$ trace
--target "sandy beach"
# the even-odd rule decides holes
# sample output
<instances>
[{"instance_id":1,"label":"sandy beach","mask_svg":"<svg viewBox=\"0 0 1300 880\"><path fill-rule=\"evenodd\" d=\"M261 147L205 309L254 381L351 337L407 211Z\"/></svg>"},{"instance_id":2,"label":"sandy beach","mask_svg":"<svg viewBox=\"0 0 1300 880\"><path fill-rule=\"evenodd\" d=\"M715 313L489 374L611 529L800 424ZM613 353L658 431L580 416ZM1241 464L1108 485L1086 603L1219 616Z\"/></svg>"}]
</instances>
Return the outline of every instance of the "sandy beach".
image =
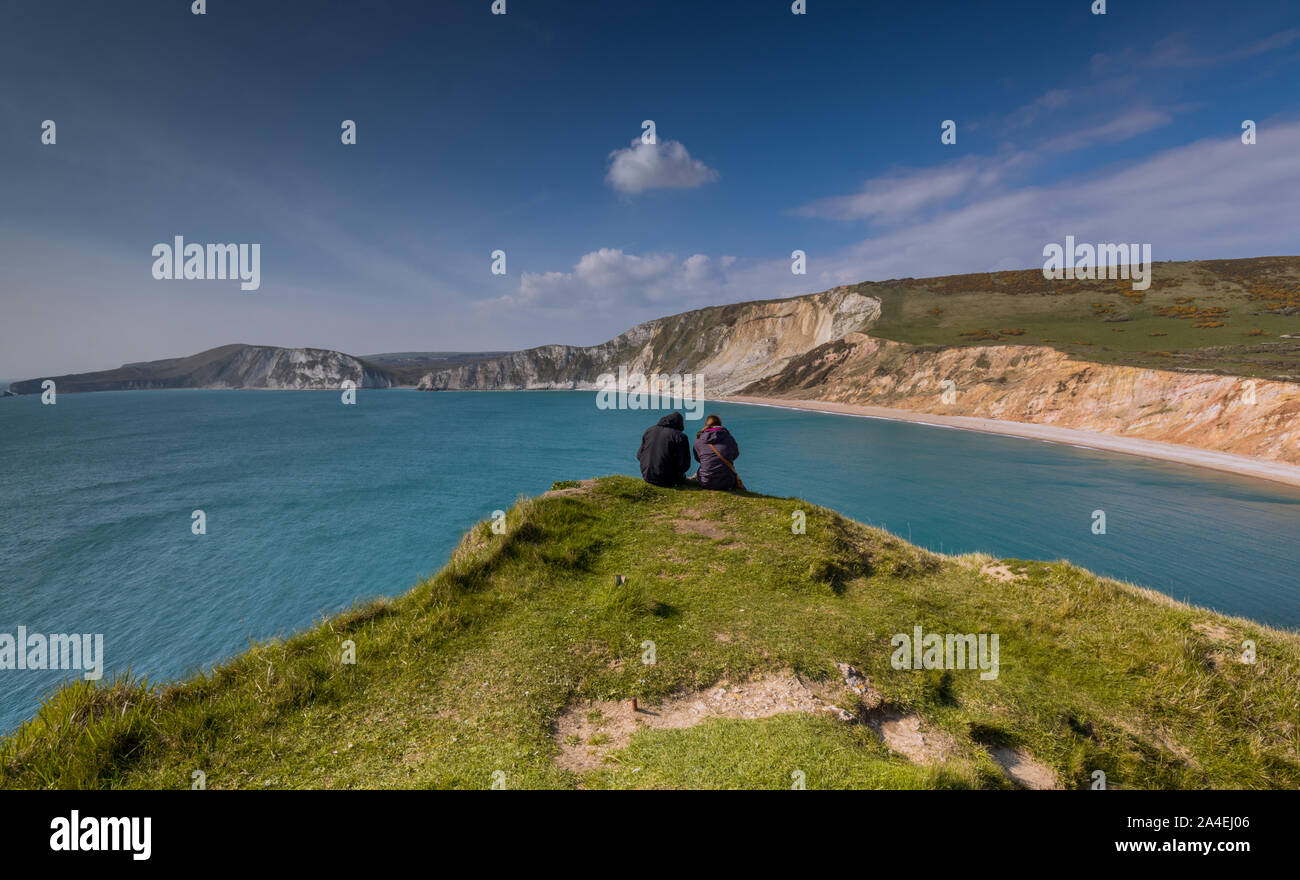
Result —
<instances>
[{"instance_id":1,"label":"sandy beach","mask_svg":"<svg viewBox=\"0 0 1300 880\"><path fill-rule=\"evenodd\" d=\"M1300 487L1300 466L1186 446L1059 427L967 416L950 416L884 407L844 404L819 400L775 399L744 396L721 397L722 402L821 412L859 417L911 422L1078 446L1173 462L1258 478Z\"/></svg>"}]
</instances>

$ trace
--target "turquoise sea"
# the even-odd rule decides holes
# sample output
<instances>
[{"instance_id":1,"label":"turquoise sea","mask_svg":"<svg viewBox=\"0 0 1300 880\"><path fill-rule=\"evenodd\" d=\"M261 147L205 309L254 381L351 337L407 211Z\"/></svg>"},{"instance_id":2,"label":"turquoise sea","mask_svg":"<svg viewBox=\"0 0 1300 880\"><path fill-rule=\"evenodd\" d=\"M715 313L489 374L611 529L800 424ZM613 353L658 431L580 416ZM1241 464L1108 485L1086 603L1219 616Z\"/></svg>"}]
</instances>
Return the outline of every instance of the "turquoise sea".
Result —
<instances>
[{"instance_id":1,"label":"turquoise sea","mask_svg":"<svg viewBox=\"0 0 1300 880\"><path fill-rule=\"evenodd\" d=\"M127 669L157 678L177 677L240 651L252 640L291 632L363 598L400 593L441 566L467 526L558 480L636 471L640 433L663 413L597 410L594 394L578 392L429 393L361 390L356 406L343 406L338 392L170 391L63 395L46 407L36 395L0 401L0 632L103 633L108 671ZM741 445L738 467L751 490L807 498L936 550L1071 561L1217 610L1300 629L1300 489L1128 456L920 425L736 405L716 405ZM10 729L37 708L40 696L70 672L0 670L0 730ZM191 512L206 513L207 535L191 534ZM1105 510L1108 534L1093 535L1091 513Z\"/></svg>"}]
</instances>

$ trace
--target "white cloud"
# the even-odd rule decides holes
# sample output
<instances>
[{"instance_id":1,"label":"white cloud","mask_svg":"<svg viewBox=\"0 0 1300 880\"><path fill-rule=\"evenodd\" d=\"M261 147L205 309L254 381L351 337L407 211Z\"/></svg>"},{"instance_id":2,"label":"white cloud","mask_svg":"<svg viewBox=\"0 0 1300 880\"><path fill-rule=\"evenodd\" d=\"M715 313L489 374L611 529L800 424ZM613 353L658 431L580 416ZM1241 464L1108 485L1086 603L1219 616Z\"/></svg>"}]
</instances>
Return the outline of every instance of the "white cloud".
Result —
<instances>
[{"instance_id":1,"label":"white cloud","mask_svg":"<svg viewBox=\"0 0 1300 880\"><path fill-rule=\"evenodd\" d=\"M610 165L605 180L613 189L626 194L637 194L651 189L672 188L694 188L718 179L718 172L691 156L679 141L662 141L655 144L643 144L638 137L630 147L610 152Z\"/></svg>"},{"instance_id":2,"label":"white cloud","mask_svg":"<svg viewBox=\"0 0 1300 880\"><path fill-rule=\"evenodd\" d=\"M548 316L577 322L583 327L625 328L643 320L701 306L795 295L863 281L1041 267L1043 246L1073 234L1078 241L1151 243L1156 261L1295 254L1294 219L1300 208L1300 121L1262 120L1257 145L1244 145L1231 127L1220 136L1160 152L1145 159L1036 186L1019 186L1011 169L1033 158L1021 152L985 159L970 157L938 167L899 172L867 182L859 193L813 203L801 212L812 217L867 219L872 236L829 253L808 245L808 276L792 276L787 251L768 259L695 254L682 259L670 253L632 254L608 247L586 254L568 271L525 273L515 294L490 302L522 320ZM899 205L880 204L887 198L897 198Z\"/></svg>"},{"instance_id":3,"label":"white cloud","mask_svg":"<svg viewBox=\"0 0 1300 880\"><path fill-rule=\"evenodd\" d=\"M730 282L728 270L735 264L735 257L712 258L703 254L694 254L683 260L670 253L631 254L619 249L604 248L583 255L569 272L523 273L517 293L490 301L493 306L502 305L540 310L608 313L612 310L656 306L660 315L676 307L688 308L715 302Z\"/></svg>"}]
</instances>

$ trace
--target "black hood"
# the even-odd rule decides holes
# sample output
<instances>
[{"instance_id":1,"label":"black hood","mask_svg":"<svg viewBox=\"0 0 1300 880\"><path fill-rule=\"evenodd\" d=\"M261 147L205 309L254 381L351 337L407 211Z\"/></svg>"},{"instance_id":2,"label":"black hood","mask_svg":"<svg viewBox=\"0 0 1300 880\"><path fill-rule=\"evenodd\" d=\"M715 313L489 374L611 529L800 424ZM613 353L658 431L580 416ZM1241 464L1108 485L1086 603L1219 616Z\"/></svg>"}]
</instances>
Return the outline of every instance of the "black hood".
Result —
<instances>
[{"instance_id":1,"label":"black hood","mask_svg":"<svg viewBox=\"0 0 1300 880\"><path fill-rule=\"evenodd\" d=\"M679 431L684 431L684 419L681 413L677 412L673 412L659 419L657 426L670 428Z\"/></svg>"}]
</instances>

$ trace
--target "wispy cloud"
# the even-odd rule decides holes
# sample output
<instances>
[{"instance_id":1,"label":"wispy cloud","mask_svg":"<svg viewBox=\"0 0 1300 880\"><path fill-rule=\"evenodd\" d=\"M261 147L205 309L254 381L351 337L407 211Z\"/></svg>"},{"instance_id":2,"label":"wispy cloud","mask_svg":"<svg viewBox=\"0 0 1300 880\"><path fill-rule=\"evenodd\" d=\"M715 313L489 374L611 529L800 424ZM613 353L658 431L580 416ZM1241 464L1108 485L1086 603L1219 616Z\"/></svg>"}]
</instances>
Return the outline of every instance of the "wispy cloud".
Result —
<instances>
[{"instance_id":1,"label":"wispy cloud","mask_svg":"<svg viewBox=\"0 0 1300 880\"><path fill-rule=\"evenodd\" d=\"M864 280L1023 268L1040 264L1043 245L1071 233L1081 240L1153 243L1157 260L1209 258L1295 252L1294 222L1300 203L1300 121L1264 121L1257 145L1244 146L1236 132L1163 151L1139 162L1070 177L1045 186L1028 186L971 197L956 197L924 218L893 221L887 213L874 216L872 237L820 260L810 257L811 270L824 286ZM934 171L917 171L913 179L923 190ZM906 188L896 177L888 179L890 188Z\"/></svg>"},{"instance_id":2,"label":"wispy cloud","mask_svg":"<svg viewBox=\"0 0 1300 880\"><path fill-rule=\"evenodd\" d=\"M1174 121L1171 112L1155 109L1135 108L1113 118L1067 132L1058 136L1050 138L1042 143L1041 149L1056 152L1063 152L1081 149L1099 144L1121 142L1164 126Z\"/></svg>"},{"instance_id":3,"label":"wispy cloud","mask_svg":"<svg viewBox=\"0 0 1300 880\"><path fill-rule=\"evenodd\" d=\"M1132 76L1114 76L1071 88L1054 88L999 119L981 121L979 128L991 128L1007 137L1023 138L1030 134L1030 144L1035 151L1056 153L1073 151L1101 144L1117 143L1168 125L1184 107L1171 105L1160 107L1132 103L1131 95L1138 80Z\"/></svg>"},{"instance_id":4,"label":"wispy cloud","mask_svg":"<svg viewBox=\"0 0 1300 880\"><path fill-rule=\"evenodd\" d=\"M1177 33L1161 39L1148 51L1140 53L1130 50L1119 57L1122 61L1150 68L1180 69L1219 66L1245 60L1288 47L1300 40L1300 29L1294 28L1282 31L1228 52L1212 54L1193 47L1186 33Z\"/></svg>"},{"instance_id":5,"label":"wispy cloud","mask_svg":"<svg viewBox=\"0 0 1300 880\"><path fill-rule=\"evenodd\" d=\"M1022 153L1011 153L994 158L968 156L956 161L925 169L905 169L865 182L859 191L852 194L818 199L794 209L794 215L836 220L854 220L873 219L889 222L913 216L930 208L976 192L987 191L1005 182L1010 172L1028 162L1031 157Z\"/></svg>"},{"instance_id":6,"label":"wispy cloud","mask_svg":"<svg viewBox=\"0 0 1300 880\"><path fill-rule=\"evenodd\" d=\"M1300 29L1288 29L1226 52L1209 53L1194 47L1186 33L1175 33L1156 42L1153 47L1095 54L1090 61L1087 79L1049 89L1002 117L987 117L973 124L971 129L992 129L1007 137L1046 132L1031 144L1037 152L1068 152L1103 144L1118 143L1171 124L1177 114L1190 109L1171 100L1160 106L1156 93L1178 90L1182 76L1195 69L1208 70L1287 48L1300 41ZM1169 72L1163 77L1157 76L1159 71Z\"/></svg>"},{"instance_id":7,"label":"wispy cloud","mask_svg":"<svg viewBox=\"0 0 1300 880\"><path fill-rule=\"evenodd\" d=\"M1039 118L1048 113L1063 109L1073 101L1078 101L1079 92L1063 88L1053 88L1039 95L1036 99L1012 112L1002 122L1004 129L1013 129L1031 125Z\"/></svg>"}]
</instances>

